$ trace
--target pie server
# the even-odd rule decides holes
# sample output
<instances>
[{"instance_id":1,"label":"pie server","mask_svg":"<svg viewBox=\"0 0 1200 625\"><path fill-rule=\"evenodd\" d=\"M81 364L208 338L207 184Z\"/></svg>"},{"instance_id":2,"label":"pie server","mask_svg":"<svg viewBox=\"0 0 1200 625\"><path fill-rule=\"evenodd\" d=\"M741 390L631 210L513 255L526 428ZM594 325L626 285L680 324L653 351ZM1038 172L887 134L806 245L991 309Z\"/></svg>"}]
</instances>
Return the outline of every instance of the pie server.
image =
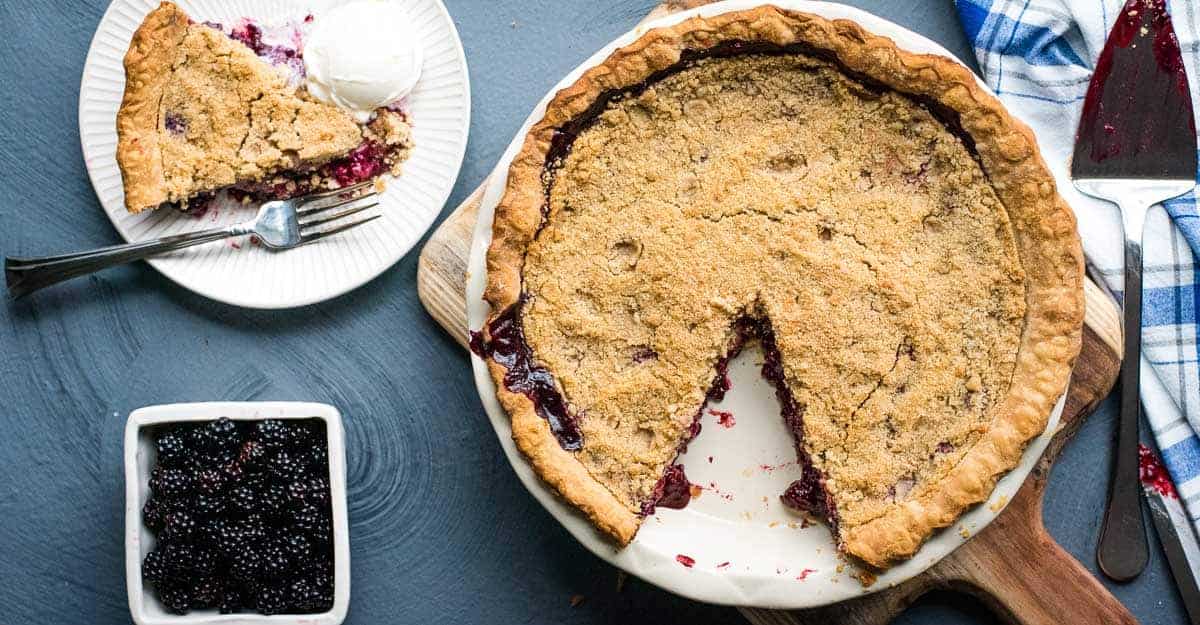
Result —
<instances>
[{"instance_id":1,"label":"pie server","mask_svg":"<svg viewBox=\"0 0 1200 625\"><path fill-rule=\"evenodd\" d=\"M1116 456L1097 554L1099 568L1113 580L1124 581L1135 578L1148 562L1148 548L1138 491L1139 380L1142 288L1142 239L1145 217L1150 206L1190 191L1196 185L1197 161L1196 133L1189 89L1179 45L1163 0L1128 0L1119 14L1097 62L1083 107L1071 164L1071 180L1080 192L1118 204L1124 228L1124 355L1120 375L1120 409Z\"/></svg>"}]
</instances>

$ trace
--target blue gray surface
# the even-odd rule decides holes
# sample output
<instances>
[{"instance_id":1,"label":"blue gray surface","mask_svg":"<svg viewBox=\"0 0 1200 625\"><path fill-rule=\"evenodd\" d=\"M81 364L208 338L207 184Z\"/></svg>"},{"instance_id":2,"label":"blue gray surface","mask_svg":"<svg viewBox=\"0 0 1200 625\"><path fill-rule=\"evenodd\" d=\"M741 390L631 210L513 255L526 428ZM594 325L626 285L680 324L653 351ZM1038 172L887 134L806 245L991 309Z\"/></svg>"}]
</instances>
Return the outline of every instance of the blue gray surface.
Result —
<instances>
[{"instance_id":1,"label":"blue gray surface","mask_svg":"<svg viewBox=\"0 0 1200 625\"><path fill-rule=\"evenodd\" d=\"M288 312L251 312L206 301L174 285L145 265L118 268L17 303L0 302L0 400L6 431L0 442L0 621L7 624L128 623L123 562L122 430L127 413L142 405L180 401L273 399L332 402L345 413L348 442L353 585L349 623L655 623L741 623L737 611L691 603L632 579L617 593L617 572L579 547L521 487L506 462L478 403L466 356L424 313L415 294L416 253L367 286L333 302ZM43 254L119 242L92 193L80 154L76 113L79 78L91 35L107 3L103 0L0 1L0 255ZM466 162L450 203L452 207L484 178L535 101L566 71L646 14L654 0L446 0L465 44L473 86L473 122ZM1094 571L1093 553L1107 478L1113 414L1110 406L1091 418L1054 470L1046 501L1046 522L1055 537ZM1184 623L1183 614L1156 543L1150 568L1134 584L1112 588L1145 624ZM948 0L896 2L853 2L938 40L963 57L969 56ZM938 593L901 616L900 623L974 624L992 621L970 598Z\"/></svg>"}]
</instances>

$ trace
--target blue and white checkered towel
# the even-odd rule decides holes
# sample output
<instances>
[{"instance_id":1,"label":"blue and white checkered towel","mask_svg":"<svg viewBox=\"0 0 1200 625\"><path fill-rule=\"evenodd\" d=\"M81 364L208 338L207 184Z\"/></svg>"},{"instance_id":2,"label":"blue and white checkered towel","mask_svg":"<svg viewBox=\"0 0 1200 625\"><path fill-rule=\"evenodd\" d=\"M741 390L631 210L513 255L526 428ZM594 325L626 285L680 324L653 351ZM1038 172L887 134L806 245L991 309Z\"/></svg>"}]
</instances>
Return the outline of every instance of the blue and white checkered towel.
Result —
<instances>
[{"instance_id":1,"label":"blue and white checkered towel","mask_svg":"<svg viewBox=\"0 0 1200 625\"><path fill-rule=\"evenodd\" d=\"M1115 206L1080 194L1068 183L1066 174L1079 116L1093 67L1124 0L956 0L963 28L973 45L986 82L1009 108L1034 129L1043 153L1059 181L1059 191L1077 214L1085 252L1116 292L1122 288L1123 249L1120 216ZM1200 357L1197 342L1200 302L1200 268L1193 256L1200 253L1200 216L1194 191L1149 212L1144 239L1144 276L1142 394L1146 417L1194 527L1200 519ZM1168 3L1185 61L1194 105L1200 102L1200 2L1177 0Z\"/></svg>"}]
</instances>

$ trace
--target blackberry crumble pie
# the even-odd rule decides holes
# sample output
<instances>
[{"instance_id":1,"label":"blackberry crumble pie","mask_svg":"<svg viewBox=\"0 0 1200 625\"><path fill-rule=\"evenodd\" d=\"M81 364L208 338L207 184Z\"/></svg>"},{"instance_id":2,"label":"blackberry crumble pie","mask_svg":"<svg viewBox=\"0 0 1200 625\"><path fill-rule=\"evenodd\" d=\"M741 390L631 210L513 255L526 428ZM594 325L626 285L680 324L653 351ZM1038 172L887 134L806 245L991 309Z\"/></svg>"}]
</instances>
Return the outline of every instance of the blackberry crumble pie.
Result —
<instances>
[{"instance_id":1,"label":"blackberry crumble pie","mask_svg":"<svg viewBox=\"0 0 1200 625\"><path fill-rule=\"evenodd\" d=\"M1017 464L1028 441L1043 431L1079 352L1083 319L1082 256L1073 214L1060 198L1029 129L1011 117L965 67L942 57L912 54L850 22L762 6L650 31L557 94L513 161L493 225L485 297L494 312L472 345L486 359L519 447L545 482L620 544L628 544L654 505L686 505L686 479L675 458L692 437L707 399L724 393L726 361L750 340L763 344L763 373L774 385L805 475L780 495L784 503L826 519L841 552L879 570L911 556L931 534L989 496L998 478Z\"/></svg>"},{"instance_id":2,"label":"blackberry crumble pie","mask_svg":"<svg viewBox=\"0 0 1200 625\"><path fill-rule=\"evenodd\" d=\"M413 146L406 113L394 106L380 107L371 119L361 124L352 112L314 99L303 86L304 67L301 29L297 27L281 42L275 42L261 24L243 19L228 29L217 23L192 21L182 9L165 1L146 17L135 33L125 58L126 88L117 117L117 157L124 185L126 207L132 214L170 204L185 210L202 210L218 192L227 192L236 199L262 201L288 198L323 189L333 189L397 172Z\"/></svg>"}]
</instances>

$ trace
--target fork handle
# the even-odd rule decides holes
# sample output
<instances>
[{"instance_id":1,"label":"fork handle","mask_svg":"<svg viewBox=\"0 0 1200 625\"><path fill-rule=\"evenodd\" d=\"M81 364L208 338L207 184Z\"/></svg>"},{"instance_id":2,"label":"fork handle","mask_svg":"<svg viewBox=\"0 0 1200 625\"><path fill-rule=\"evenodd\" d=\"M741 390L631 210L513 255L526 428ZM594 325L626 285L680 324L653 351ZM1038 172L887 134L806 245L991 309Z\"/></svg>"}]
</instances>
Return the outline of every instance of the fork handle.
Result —
<instances>
[{"instance_id":1,"label":"fork handle","mask_svg":"<svg viewBox=\"0 0 1200 625\"><path fill-rule=\"evenodd\" d=\"M1113 580L1123 582L1131 580L1139 575L1148 563L1149 553L1142 509L1138 446L1141 411L1140 394L1141 328L1142 306L1142 227L1147 207L1122 205L1125 233L1125 255L1123 303L1124 331L1123 358L1119 378L1120 393L1116 452L1107 505L1097 549L1097 562L1102 571Z\"/></svg>"},{"instance_id":2,"label":"fork handle","mask_svg":"<svg viewBox=\"0 0 1200 625\"><path fill-rule=\"evenodd\" d=\"M6 283L12 297L19 298L40 289L66 280L85 275L110 267L147 258L151 256L228 238L253 233L247 223L232 226L170 236L143 242L115 245L89 251L52 256L29 258L5 258Z\"/></svg>"}]
</instances>

